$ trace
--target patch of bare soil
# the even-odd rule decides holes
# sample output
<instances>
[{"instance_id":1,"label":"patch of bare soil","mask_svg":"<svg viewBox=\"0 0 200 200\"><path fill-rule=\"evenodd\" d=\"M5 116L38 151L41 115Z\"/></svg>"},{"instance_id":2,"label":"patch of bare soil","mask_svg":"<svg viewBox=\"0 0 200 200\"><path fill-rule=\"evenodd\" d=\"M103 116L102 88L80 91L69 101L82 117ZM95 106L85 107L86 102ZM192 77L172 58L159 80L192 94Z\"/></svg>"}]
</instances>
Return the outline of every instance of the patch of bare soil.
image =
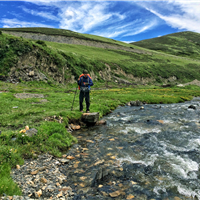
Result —
<instances>
[{"instance_id":1,"label":"patch of bare soil","mask_svg":"<svg viewBox=\"0 0 200 200\"><path fill-rule=\"evenodd\" d=\"M176 85L182 87L189 85L195 85L200 86L200 81L199 81L196 79L192 81L184 84L183 84Z\"/></svg>"},{"instance_id":2,"label":"patch of bare soil","mask_svg":"<svg viewBox=\"0 0 200 200\"><path fill-rule=\"evenodd\" d=\"M24 99L29 98L44 98L44 95L42 94L38 94L24 93L18 93L14 95L16 98Z\"/></svg>"}]
</instances>

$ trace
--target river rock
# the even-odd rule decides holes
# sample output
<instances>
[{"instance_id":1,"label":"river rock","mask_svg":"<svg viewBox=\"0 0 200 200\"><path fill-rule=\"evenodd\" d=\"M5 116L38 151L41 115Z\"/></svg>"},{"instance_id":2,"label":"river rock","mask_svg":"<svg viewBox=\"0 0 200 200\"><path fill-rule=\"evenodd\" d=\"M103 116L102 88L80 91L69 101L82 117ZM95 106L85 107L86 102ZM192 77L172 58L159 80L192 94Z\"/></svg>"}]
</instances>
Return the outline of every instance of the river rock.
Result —
<instances>
[{"instance_id":1,"label":"river rock","mask_svg":"<svg viewBox=\"0 0 200 200\"><path fill-rule=\"evenodd\" d=\"M71 124L70 126L72 130L78 130L82 127L79 125L78 125Z\"/></svg>"},{"instance_id":2,"label":"river rock","mask_svg":"<svg viewBox=\"0 0 200 200\"><path fill-rule=\"evenodd\" d=\"M63 194L69 196L67 195L73 196L72 188L68 186L68 187L61 185L67 180L67 176L62 173L61 172L59 167L60 159L58 158L54 158L52 155L46 154L42 155L40 155L37 159L30 162L31 161L25 161L25 164L23 165L18 169L13 169L12 173L11 175L15 182L19 185L22 190L23 194L23 197L16 196L15 198L13 195L13 199L48 199L51 197L54 199L58 199L56 196L60 194L61 190ZM58 184L59 181L59 186Z\"/></svg>"},{"instance_id":3,"label":"river rock","mask_svg":"<svg viewBox=\"0 0 200 200\"><path fill-rule=\"evenodd\" d=\"M83 113L82 117L82 121L86 123L96 123L99 119L99 113L97 112L93 112L95 113Z\"/></svg>"},{"instance_id":4,"label":"river rock","mask_svg":"<svg viewBox=\"0 0 200 200\"><path fill-rule=\"evenodd\" d=\"M16 165L16 169L20 169L20 165Z\"/></svg>"},{"instance_id":5,"label":"river rock","mask_svg":"<svg viewBox=\"0 0 200 200\"><path fill-rule=\"evenodd\" d=\"M109 170L108 169L104 167L100 167L98 171L96 173L92 183L92 186L96 186L96 185L100 184L101 181L105 181L104 180L109 174Z\"/></svg>"},{"instance_id":6,"label":"river rock","mask_svg":"<svg viewBox=\"0 0 200 200\"><path fill-rule=\"evenodd\" d=\"M100 125L105 125L106 124L106 120L99 120L101 121L97 121L95 125L99 126Z\"/></svg>"},{"instance_id":7,"label":"river rock","mask_svg":"<svg viewBox=\"0 0 200 200\"><path fill-rule=\"evenodd\" d=\"M196 110L196 107L193 105L191 105L187 108Z\"/></svg>"},{"instance_id":8,"label":"river rock","mask_svg":"<svg viewBox=\"0 0 200 200\"><path fill-rule=\"evenodd\" d=\"M133 106L142 106L143 104L141 101L137 100L135 101L130 101L130 105Z\"/></svg>"},{"instance_id":9,"label":"river rock","mask_svg":"<svg viewBox=\"0 0 200 200\"><path fill-rule=\"evenodd\" d=\"M26 130L26 135L30 137L35 136L33 135L37 135L37 131L38 133L37 129L33 128L32 129Z\"/></svg>"}]
</instances>

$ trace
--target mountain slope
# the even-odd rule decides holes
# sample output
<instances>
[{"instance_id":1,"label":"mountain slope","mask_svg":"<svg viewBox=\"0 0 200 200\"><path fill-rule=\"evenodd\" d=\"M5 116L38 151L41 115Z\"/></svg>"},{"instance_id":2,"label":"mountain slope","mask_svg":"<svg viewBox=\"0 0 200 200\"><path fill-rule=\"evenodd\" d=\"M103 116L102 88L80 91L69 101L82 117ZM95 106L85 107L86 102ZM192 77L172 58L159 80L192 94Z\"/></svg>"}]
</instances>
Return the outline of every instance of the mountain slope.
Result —
<instances>
[{"instance_id":1,"label":"mountain slope","mask_svg":"<svg viewBox=\"0 0 200 200\"><path fill-rule=\"evenodd\" d=\"M174 83L174 84L187 82L196 79L200 79L200 62L189 58L188 59L178 56L176 57L171 55L133 46L133 49L131 44L115 45L121 48L113 48L113 44L108 48L97 47L85 45L60 43L56 42L27 39L10 35L11 31L9 35L3 32L0 36L0 78L3 80L11 80L18 81L22 80L29 81L35 80L50 81L54 80L54 81L66 84L74 82L78 77L84 68L89 70L92 76L94 81L108 81L126 84L143 84L166 83ZM109 43L102 42L103 40L113 41L104 37L102 41L97 43L102 46ZM76 39L74 33L72 38ZM20 29L22 34L24 29ZM56 35L51 37L58 37ZM102 38L97 36L95 38Z\"/></svg>"},{"instance_id":2,"label":"mountain slope","mask_svg":"<svg viewBox=\"0 0 200 200\"><path fill-rule=\"evenodd\" d=\"M0 31L3 31L7 33L15 34L19 33L18 34L19 37L21 33L29 33L29 35L34 34L32 35L38 34L38 38L43 35L50 36L54 36L55 40L56 40L56 36L61 36L67 38L74 38L92 42L97 42L109 44L114 45L122 46L127 47L131 47L131 45L126 43L125 43L115 40L99 36L87 34L83 34L76 32L75 32L68 30L63 29L45 28L38 27L30 28L32 27L28 27L26 28L0 28ZM53 41L53 42L57 42L58 41ZM23 35L26 36L28 35ZM47 40L47 37L46 38Z\"/></svg>"},{"instance_id":3,"label":"mountain slope","mask_svg":"<svg viewBox=\"0 0 200 200\"><path fill-rule=\"evenodd\" d=\"M194 59L200 59L200 34L198 33L191 32L187 31L188 32L182 32L166 35L164 36L151 39L144 40L137 42L131 43L131 44L148 49L149 49L170 54Z\"/></svg>"}]
</instances>

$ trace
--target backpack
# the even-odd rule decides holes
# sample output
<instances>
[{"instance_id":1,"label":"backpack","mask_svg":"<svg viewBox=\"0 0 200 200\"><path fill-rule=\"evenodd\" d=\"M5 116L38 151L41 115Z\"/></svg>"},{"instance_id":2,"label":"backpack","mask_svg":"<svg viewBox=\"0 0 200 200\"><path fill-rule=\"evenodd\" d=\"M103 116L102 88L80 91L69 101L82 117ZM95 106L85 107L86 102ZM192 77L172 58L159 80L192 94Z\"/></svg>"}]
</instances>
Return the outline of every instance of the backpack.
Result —
<instances>
[{"instance_id":1,"label":"backpack","mask_svg":"<svg viewBox=\"0 0 200 200\"><path fill-rule=\"evenodd\" d=\"M90 90L90 86L88 85L89 86L84 87L80 87L80 91L85 92L89 92ZM83 77L81 77L81 86L83 83ZM89 77L87 77L87 81L89 85L89 78Z\"/></svg>"},{"instance_id":2,"label":"backpack","mask_svg":"<svg viewBox=\"0 0 200 200\"><path fill-rule=\"evenodd\" d=\"M85 76L83 75L85 74L81 74L79 77L81 80L81 77ZM90 75L91 74L87 74L91 79L92 79ZM80 90L80 86L78 86L79 91ZM88 84L89 82L89 77L88 79ZM82 81L81 85L83 83Z\"/></svg>"}]
</instances>

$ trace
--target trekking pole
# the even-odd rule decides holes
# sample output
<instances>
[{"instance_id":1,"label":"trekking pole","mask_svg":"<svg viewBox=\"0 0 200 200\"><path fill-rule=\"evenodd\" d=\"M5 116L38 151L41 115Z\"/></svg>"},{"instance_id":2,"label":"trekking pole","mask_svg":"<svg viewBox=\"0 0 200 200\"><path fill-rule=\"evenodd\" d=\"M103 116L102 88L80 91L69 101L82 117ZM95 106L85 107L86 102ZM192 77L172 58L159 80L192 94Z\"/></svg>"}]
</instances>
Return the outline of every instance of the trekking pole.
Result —
<instances>
[{"instance_id":1,"label":"trekking pole","mask_svg":"<svg viewBox=\"0 0 200 200\"><path fill-rule=\"evenodd\" d=\"M76 89L73 102L72 104L71 111L72 111L75 98L77 91L78 86L77 85Z\"/></svg>"}]
</instances>

